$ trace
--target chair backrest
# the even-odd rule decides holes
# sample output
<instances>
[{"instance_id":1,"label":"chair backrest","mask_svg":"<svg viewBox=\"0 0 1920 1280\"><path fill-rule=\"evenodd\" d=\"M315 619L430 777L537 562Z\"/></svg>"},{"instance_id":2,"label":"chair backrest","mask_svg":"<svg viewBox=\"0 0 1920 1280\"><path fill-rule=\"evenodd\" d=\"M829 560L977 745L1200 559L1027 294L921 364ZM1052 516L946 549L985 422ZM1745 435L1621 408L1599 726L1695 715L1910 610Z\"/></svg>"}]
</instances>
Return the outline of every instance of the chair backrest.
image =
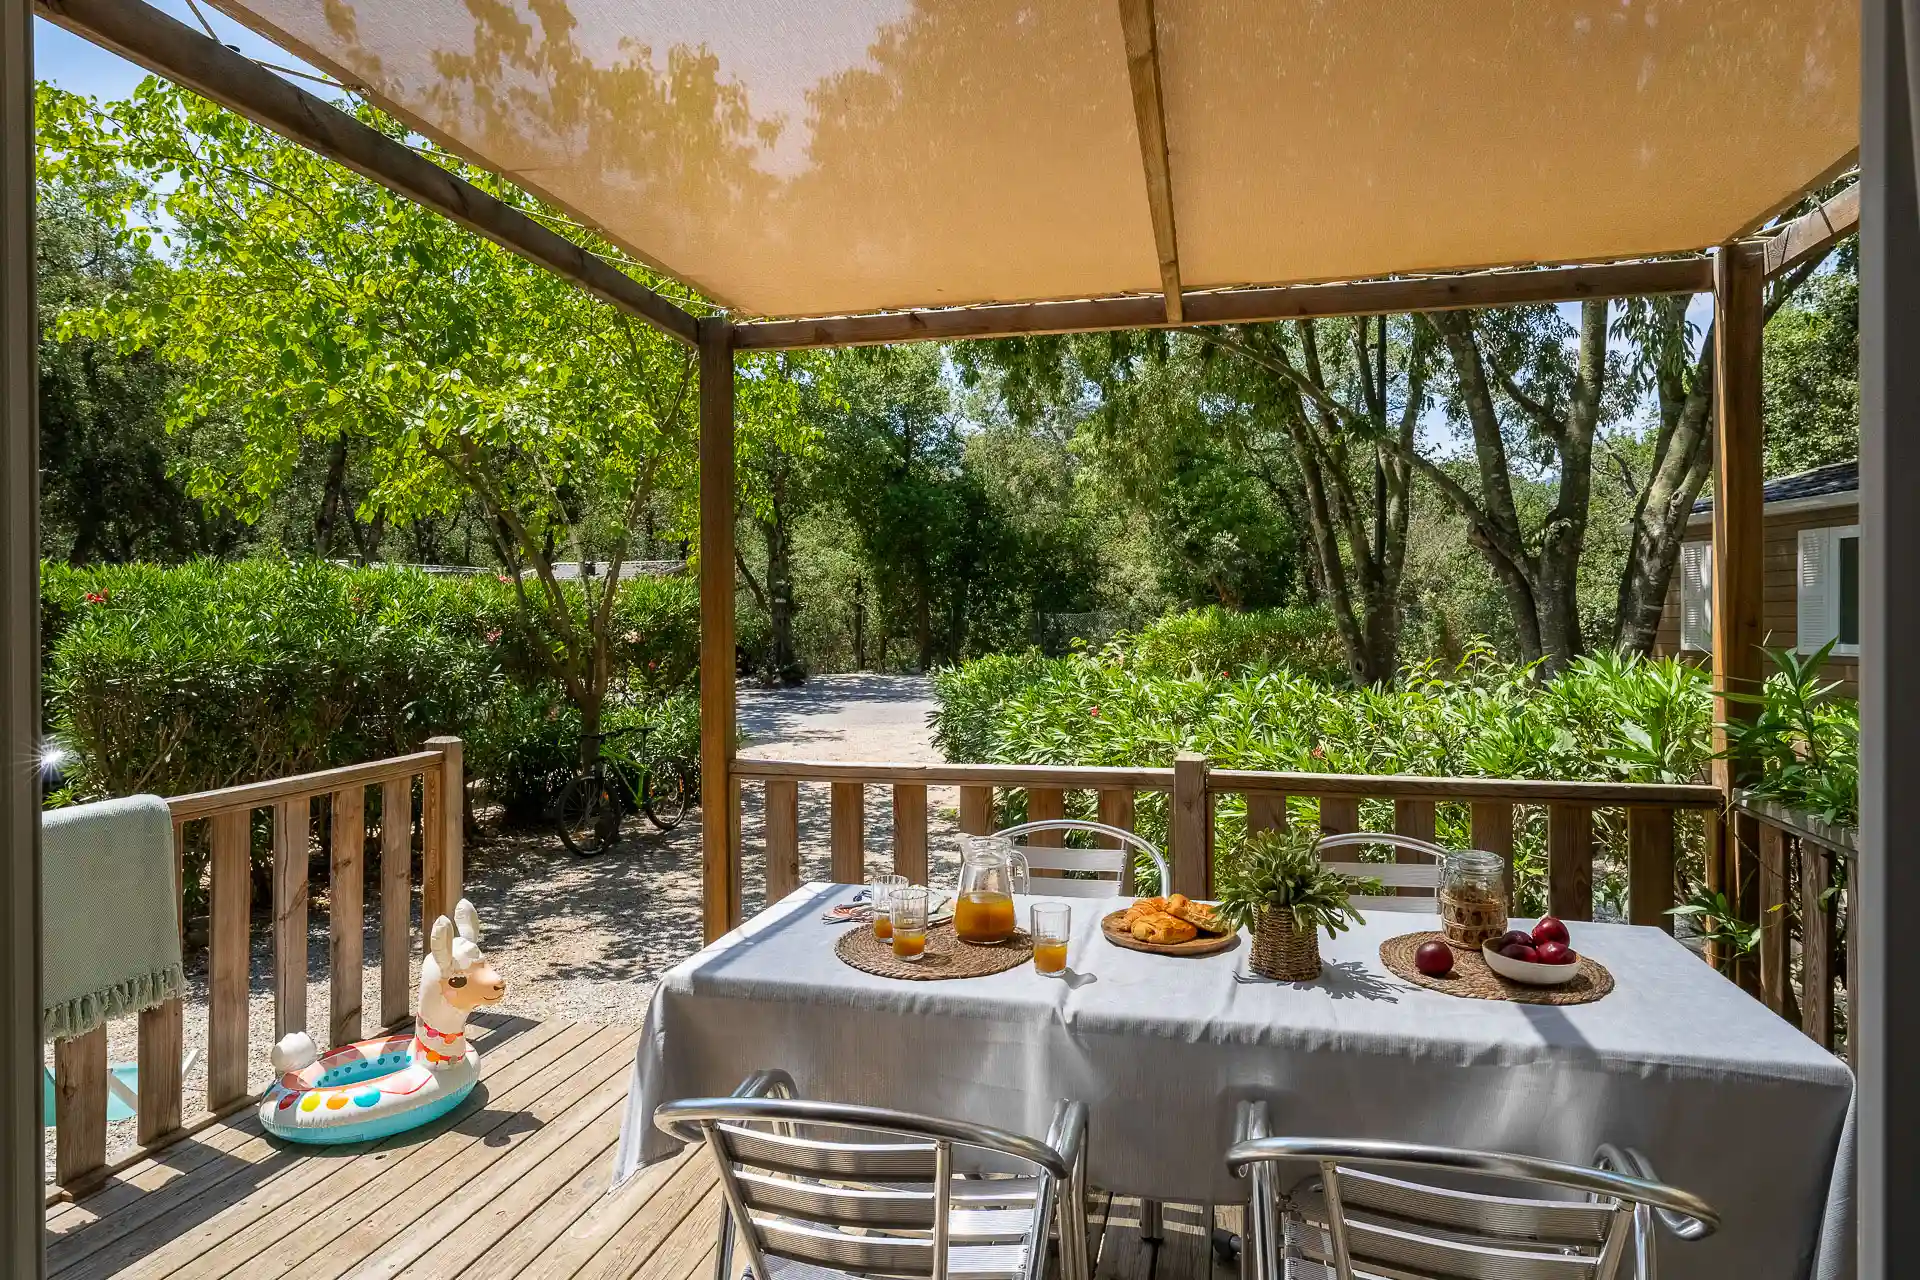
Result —
<instances>
[{"instance_id":1,"label":"chair backrest","mask_svg":"<svg viewBox=\"0 0 1920 1280\"><path fill-rule=\"evenodd\" d=\"M1717 1229L1718 1218L1708 1205L1680 1189L1623 1173L1529 1157L1379 1141L1253 1137L1236 1144L1227 1154L1230 1169L1257 1177L1251 1236L1322 1264L1343 1280L1358 1274L1486 1278L1490 1280L1613 1280L1628 1252L1642 1207L1680 1216L1696 1239ZM1378 1172L1382 1168L1498 1181L1499 1193L1468 1191ZM1300 1161L1314 1168L1290 1187L1281 1187L1274 1170ZM1522 1188L1557 1191L1560 1199L1515 1195ZM1275 1205L1284 1205L1285 1221L1274 1221ZM1585 1193L1587 1199L1565 1199L1565 1191ZM1258 1266L1259 1280L1278 1280ZM1642 1267L1650 1269L1650 1253L1642 1251Z\"/></svg>"},{"instance_id":2,"label":"chair backrest","mask_svg":"<svg viewBox=\"0 0 1920 1280\"><path fill-rule=\"evenodd\" d=\"M1091 849L1022 845L1022 851L1031 870L1093 872L1099 877L1094 879L1048 878L1044 887L1047 896L1078 897L1117 897L1124 889L1127 868L1135 850L1145 854L1155 867L1159 883L1155 893L1165 895L1171 888L1166 860L1155 845L1130 831L1103 823L1074 819L1050 819L1025 823L994 833L1011 841L1045 831L1087 832L1117 840L1120 847Z\"/></svg>"},{"instance_id":3,"label":"chair backrest","mask_svg":"<svg viewBox=\"0 0 1920 1280\"><path fill-rule=\"evenodd\" d=\"M736 1237L756 1280L768 1280L767 1257L862 1274L947 1280L949 1275L1014 1280L1039 1273L1032 1261L1044 1258L1048 1224L1056 1200L1073 1176L1069 1162L1046 1143L982 1126L868 1107L775 1097L738 1096L667 1103L656 1109L655 1124L684 1141L703 1143L716 1162L733 1235L725 1237L721 1267L731 1276L730 1248ZM995 1153L1030 1171L1025 1177L954 1180L955 1148Z\"/></svg>"},{"instance_id":4,"label":"chair backrest","mask_svg":"<svg viewBox=\"0 0 1920 1280\"><path fill-rule=\"evenodd\" d=\"M1324 836L1318 845L1322 861L1331 868L1350 877L1377 879L1386 890L1412 890L1409 894L1355 895L1350 900L1362 910L1433 912L1440 879L1440 862L1448 855L1445 849L1431 842L1395 833L1358 832ZM1338 861L1328 856L1329 852L1371 845L1386 845L1415 854L1426 861L1390 863Z\"/></svg>"}]
</instances>

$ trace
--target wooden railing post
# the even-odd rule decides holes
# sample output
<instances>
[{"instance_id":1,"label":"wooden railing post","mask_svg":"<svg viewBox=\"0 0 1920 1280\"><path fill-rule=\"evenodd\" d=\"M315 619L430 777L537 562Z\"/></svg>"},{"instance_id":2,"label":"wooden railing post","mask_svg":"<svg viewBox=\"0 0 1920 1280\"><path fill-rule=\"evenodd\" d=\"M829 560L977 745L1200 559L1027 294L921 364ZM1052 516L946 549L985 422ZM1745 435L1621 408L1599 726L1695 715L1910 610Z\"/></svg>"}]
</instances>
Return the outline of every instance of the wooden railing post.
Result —
<instances>
[{"instance_id":1,"label":"wooden railing post","mask_svg":"<svg viewBox=\"0 0 1920 1280\"><path fill-rule=\"evenodd\" d=\"M1395 799L1395 833L1432 843L1436 837L1436 802L1424 799ZM1424 860L1417 852L1395 846L1395 862L1405 864L1417 864ZM1397 896L1423 896L1423 890L1401 887L1394 891Z\"/></svg>"},{"instance_id":2,"label":"wooden railing post","mask_svg":"<svg viewBox=\"0 0 1920 1280\"><path fill-rule=\"evenodd\" d=\"M1250 792L1247 796L1247 833L1251 835L1266 831L1284 831L1288 824L1286 796L1282 793L1272 792Z\"/></svg>"},{"instance_id":3,"label":"wooden railing post","mask_svg":"<svg viewBox=\"0 0 1920 1280\"><path fill-rule=\"evenodd\" d=\"M211 820L211 885L209 961L208 1062L207 1107L216 1112L247 1094L249 931L251 899L250 814L245 808L214 814Z\"/></svg>"},{"instance_id":4,"label":"wooden railing post","mask_svg":"<svg viewBox=\"0 0 1920 1280\"><path fill-rule=\"evenodd\" d=\"M928 884L927 787L919 784L897 783L892 787L893 864L895 873L904 876L913 884Z\"/></svg>"},{"instance_id":5,"label":"wooden railing post","mask_svg":"<svg viewBox=\"0 0 1920 1280\"><path fill-rule=\"evenodd\" d=\"M441 754L439 766L426 772L430 780L425 793L434 802L423 807L425 832L423 866L423 942L428 941L433 921L441 915L451 915L463 892L464 862L463 853L465 784L462 740L454 736L428 738L424 746Z\"/></svg>"},{"instance_id":6,"label":"wooden railing post","mask_svg":"<svg viewBox=\"0 0 1920 1280\"><path fill-rule=\"evenodd\" d=\"M994 788L990 785L961 785L960 792L959 825L963 835L987 835L995 831L995 805Z\"/></svg>"},{"instance_id":7,"label":"wooden railing post","mask_svg":"<svg viewBox=\"0 0 1920 1280\"><path fill-rule=\"evenodd\" d=\"M106 1149L108 1045L105 1024L87 1033L55 1041L56 1180L68 1185L104 1166Z\"/></svg>"},{"instance_id":8,"label":"wooden railing post","mask_svg":"<svg viewBox=\"0 0 1920 1280\"><path fill-rule=\"evenodd\" d=\"M1759 937L1757 948L1761 999L1775 1013L1785 1013L1790 995L1788 964L1788 923L1786 914L1787 842L1786 833L1771 821L1761 821L1758 829L1757 890Z\"/></svg>"},{"instance_id":9,"label":"wooden railing post","mask_svg":"<svg viewBox=\"0 0 1920 1280\"><path fill-rule=\"evenodd\" d=\"M278 801L273 808L273 911L275 1022L276 1039L307 1026L308 931L308 867L311 820L309 800L303 798Z\"/></svg>"},{"instance_id":10,"label":"wooden railing post","mask_svg":"<svg viewBox=\"0 0 1920 1280\"><path fill-rule=\"evenodd\" d=\"M1322 834L1327 835L1350 833L1360 831L1359 798L1348 796L1322 796L1319 800L1319 823Z\"/></svg>"},{"instance_id":11,"label":"wooden railing post","mask_svg":"<svg viewBox=\"0 0 1920 1280\"><path fill-rule=\"evenodd\" d=\"M1029 787L1027 793L1027 821L1057 820L1065 817L1065 793L1061 788L1047 787ZM1038 847L1062 847L1064 843L1063 832L1052 831L1035 833L1025 838L1025 843Z\"/></svg>"},{"instance_id":12,"label":"wooden railing post","mask_svg":"<svg viewBox=\"0 0 1920 1280\"><path fill-rule=\"evenodd\" d=\"M136 1139L143 1146L180 1127L183 1107L183 1082L181 1069L184 1049L184 1012L182 999L175 997L139 1014L137 1050L138 1073ZM183 859L184 851L184 823L177 819L172 823L174 887L177 924L184 931Z\"/></svg>"},{"instance_id":13,"label":"wooden railing post","mask_svg":"<svg viewBox=\"0 0 1920 1280\"><path fill-rule=\"evenodd\" d=\"M1182 751L1176 757L1174 767L1174 785L1170 816L1170 870L1174 891L1196 899L1211 897L1211 804L1207 789L1208 762L1202 754Z\"/></svg>"},{"instance_id":14,"label":"wooden railing post","mask_svg":"<svg viewBox=\"0 0 1920 1280\"><path fill-rule=\"evenodd\" d=\"M1504 878L1509 904L1509 910L1513 910L1513 854L1514 846L1513 829L1514 809L1511 801L1474 801L1471 805L1471 836L1475 849L1501 856L1504 866Z\"/></svg>"},{"instance_id":15,"label":"wooden railing post","mask_svg":"<svg viewBox=\"0 0 1920 1280\"><path fill-rule=\"evenodd\" d=\"M1667 912L1675 905L1674 848L1674 813L1670 808L1629 807L1627 812L1629 856L1629 922L1636 925L1659 927L1672 934L1675 918Z\"/></svg>"},{"instance_id":16,"label":"wooden railing post","mask_svg":"<svg viewBox=\"0 0 1920 1280\"><path fill-rule=\"evenodd\" d=\"M1835 913L1834 900L1828 893L1832 878L1832 856L1826 848L1804 837L1801 841L1799 910L1802 936L1802 1029L1824 1048L1831 1049L1834 1041L1834 971Z\"/></svg>"},{"instance_id":17,"label":"wooden railing post","mask_svg":"<svg viewBox=\"0 0 1920 1280\"><path fill-rule=\"evenodd\" d=\"M834 782L830 788L830 834L831 874L835 882L849 884L864 884L866 878L864 840L864 785L858 782Z\"/></svg>"},{"instance_id":18,"label":"wooden railing post","mask_svg":"<svg viewBox=\"0 0 1920 1280\"><path fill-rule=\"evenodd\" d=\"M331 832L329 878L329 1042L336 1046L361 1039L363 1027L362 1013L364 908L365 789L357 784L332 793L330 804Z\"/></svg>"},{"instance_id":19,"label":"wooden railing post","mask_svg":"<svg viewBox=\"0 0 1920 1280\"><path fill-rule=\"evenodd\" d=\"M766 852L765 891L766 902L770 905L792 893L800 884L798 807L798 782L787 779L769 779L765 785L765 814L764 823Z\"/></svg>"},{"instance_id":20,"label":"wooden railing post","mask_svg":"<svg viewBox=\"0 0 1920 1280\"><path fill-rule=\"evenodd\" d=\"M1097 793L1098 819L1101 823L1129 831L1134 831L1136 817L1134 792L1123 789L1103 789ZM1129 853L1122 876L1121 892L1126 895L1136 894L1136 859ZM1118 839L1103 836L1099 838L1100 847L1124 847Z\"/></svg>"},{"instance_id":21,"label":"wooden railing post","mask_svg":"<svg viewBox=\"0 0 1920 1280\"><path fill-rule=\"evenodd\" d=\"M392 778L381 783L380 870L381 916L381 1023L389 1028L408 1019L411 1006L410 946L412 890L412 778Z\"/></svg>"},{"instance_id":22,"label":"wooden railing post","mask_svg":"<svg viewBox=\"0 0 1920 1280\"><path fill-rule=\"evenodd\" d=\"M1563 919L1585 921L1592 920L1593 892L1593 828L1591 807L1578 804L1558 803L1549 805L1549 911Z\"/></svg>"}]
</instances>

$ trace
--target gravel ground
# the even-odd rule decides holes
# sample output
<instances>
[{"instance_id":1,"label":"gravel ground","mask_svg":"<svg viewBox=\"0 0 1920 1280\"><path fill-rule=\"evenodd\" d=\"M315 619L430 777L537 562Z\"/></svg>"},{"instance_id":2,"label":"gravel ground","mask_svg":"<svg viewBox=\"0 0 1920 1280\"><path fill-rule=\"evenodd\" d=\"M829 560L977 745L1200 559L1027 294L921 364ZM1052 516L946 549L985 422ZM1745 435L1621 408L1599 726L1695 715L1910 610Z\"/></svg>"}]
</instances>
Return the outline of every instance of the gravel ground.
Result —
<instances>
[{"instance_id":1,"label":"gravel ground","mask_svg":"<svg viewBox=\"0 0 1920 1280\"><path fill-rule=\"evenodd\" d=\"M699 822L694 813L670 834L644 827L620 848L589 862L573 858L545 831L498 831L483 812L481 830L468 837L465 890L480 912L484 950L510 985L498 1013L638 1026L659 975L699 946L701 920ZM860 674L820 677L793 691L740 686L739 709L744 754L788 759L935 761L925 718L933 706L929 682L922 678ZM253 1088L265 1088L274 1033L271 921L258 909L253 923L249 1038ZM307 1027L324 1034L329 1018L327 897L323 864L314 870L309 919L309 984ZM825 879L828 873L829 802L826 786L801 787L802 878ZM950 883L957 869L957 791L935 787L929 794L930 847L935 882ZM743 796L744 906L749 915L764 905L763 812L760 787L747 787ZM380 1006L378 891L368 885L362 1006L369 1035ZM880 871L891 863L891 811L885 788L871 788L868 797L866 836L869 868ZM189 1047L205 1045L207 981L204 953L189 955L184 1039ZM115 1063L135 1061L137 1018L109 1025L109 1058ZM200 1060L186 1076L185 1115L204 1110L205 1062ZM109 1162L133 1150L134 1121L109 1125ZM409 1005L418 979L418 954L409 977ZM45 1168L53 1176L51 1131ZM417 894L412 928L419 931Z\"/></svg>"}]
</instances>

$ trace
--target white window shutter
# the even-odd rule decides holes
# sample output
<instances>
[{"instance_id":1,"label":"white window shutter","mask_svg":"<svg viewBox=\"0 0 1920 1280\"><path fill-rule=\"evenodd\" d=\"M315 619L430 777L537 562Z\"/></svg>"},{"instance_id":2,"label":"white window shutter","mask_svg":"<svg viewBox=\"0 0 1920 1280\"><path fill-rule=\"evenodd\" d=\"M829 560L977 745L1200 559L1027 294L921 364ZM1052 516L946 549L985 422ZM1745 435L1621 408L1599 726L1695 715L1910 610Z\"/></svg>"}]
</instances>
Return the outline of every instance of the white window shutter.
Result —
<instances>
[{"instance_id":1,"label":"white window shutter","mask_svg":"<svg viewBox=\"0 0 1920 1280\"><path fill-rule=\"evenodd\" d=\"M1797 609L1797 647L1802 654L1815 652L1837 635L1837 590L1832 569L1833 562L1832 529L1816 528L1798 531Z\"/></svg>"},{"instance_id":2,"label":"white window shutter","mask_svg":"<svg viewBox=\"0 0 1920 1280\"><path fill-rule=\"evenodd\" d=\"M1690 651L1710 652L1712 635L1711 614L1711 542L1690 542L1683 544L1681 558L1681 649Z\"/></svg>"}]
</instances>

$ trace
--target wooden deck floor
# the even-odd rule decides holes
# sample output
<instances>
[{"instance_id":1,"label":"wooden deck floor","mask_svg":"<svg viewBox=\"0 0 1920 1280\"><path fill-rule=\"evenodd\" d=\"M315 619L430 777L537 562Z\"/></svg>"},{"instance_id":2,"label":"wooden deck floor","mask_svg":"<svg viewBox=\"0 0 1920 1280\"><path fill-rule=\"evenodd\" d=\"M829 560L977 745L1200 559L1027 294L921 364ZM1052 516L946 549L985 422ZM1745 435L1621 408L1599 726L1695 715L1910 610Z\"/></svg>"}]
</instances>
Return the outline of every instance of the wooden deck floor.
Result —
<instances>
[{"instance_id":1,"label":"wooden deck floor","mask_svg":"<svg viewBox=\"0 0 1920 1280\"><path fill-rule=\"evenodd\" d=\"M483 1059L483 1086L456 1113L417 1132L374 1143L298 1150L265 1138L250 1108L123 1170L77 1201L53 1205L47 1212L49 1273L64 1280L104 1277L340 1277L610 1277L679 1280L710 1276L720 1206L715 1180L705 1158L681 1158L646 1170L610 1196L608 1187L637 1030L498 1017L475 1029ZM1136 1203L1102 1195L1094 1202L1100 1280L1232 1280L1211 1261L1198 1208L1168 1206L1165 1243L1150 1247L1139 1240Z\"/></svg>"}]
</instances>

